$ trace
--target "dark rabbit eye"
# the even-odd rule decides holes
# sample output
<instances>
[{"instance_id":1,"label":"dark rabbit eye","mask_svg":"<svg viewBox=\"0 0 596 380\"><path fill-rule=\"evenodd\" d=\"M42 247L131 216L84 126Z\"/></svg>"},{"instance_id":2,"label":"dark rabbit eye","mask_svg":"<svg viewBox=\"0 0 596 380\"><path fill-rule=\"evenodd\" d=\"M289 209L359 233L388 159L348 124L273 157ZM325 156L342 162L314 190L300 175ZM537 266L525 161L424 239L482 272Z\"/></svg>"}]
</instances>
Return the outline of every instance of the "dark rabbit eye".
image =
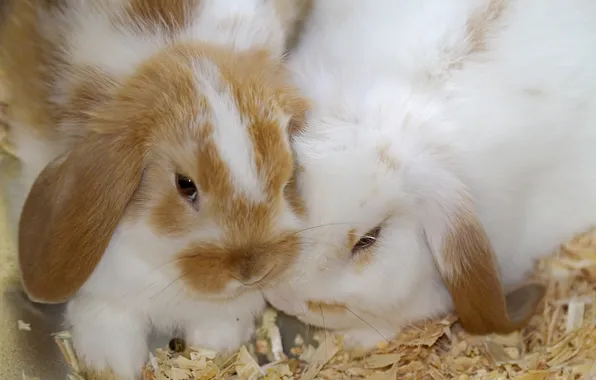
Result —
<instances>
[{"instance_id":1,"label":"dark rabbit eye","mask_svg":"<svg viewBox=\"0 0 596 380\"><path fill-rule=\"evenodd\" d=\"M377 227L366 233L357 243L356 243L352 249L352 254L355 254L362 250L369 248L376 242L381 230L381 227Z\"/></svg>"},{"instance_id":2,"label":"dark rabbit eye","mask_svg":"<svg viewBox=\"0 0 596 380\"><path fill-rule=\"evenodd\" d=\"M197 195L197 189L193 181L188 177L178 174L176 176L176 181L177 189L181 196L186 197L190 202L195 202Z\"/></svg>"}]
</instances>

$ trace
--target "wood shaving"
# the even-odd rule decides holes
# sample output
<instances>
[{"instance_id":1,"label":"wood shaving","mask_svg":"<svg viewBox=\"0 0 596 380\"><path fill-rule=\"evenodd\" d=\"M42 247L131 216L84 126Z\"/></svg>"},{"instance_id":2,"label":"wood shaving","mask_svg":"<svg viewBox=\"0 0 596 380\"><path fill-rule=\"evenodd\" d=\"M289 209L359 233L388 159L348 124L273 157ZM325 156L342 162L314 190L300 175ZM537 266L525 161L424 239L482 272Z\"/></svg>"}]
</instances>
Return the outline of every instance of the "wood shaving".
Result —
<instances>
[{"instance_id":1,"label":"wood shaving","mask_svg":"<svg viewBox=\"0 0 596 380\"><path fill-rule=\"evenodd\" d=\"M325 365L333 359L340 350L341 346L336 337L330 334L325 334L325 338L320 344L310 360L308 366L300 378L304 380L312 380L322 371Z\"/></svg>"},{"instance_id":2,"label":"wood shaving","mask_svg":"<svg viewBox=\"0 0 596 380\"><path fill-rule=\"evenodd\" d=\"M262 318L263 322L263 326L266 330L267 336L269 340L271 348L271 351L274 361L279 361L283 360L287 358L283 351L283 348L281 334L279 328L276 324L276 318L277 314L273 309L269 309L264 312Z\"/></svg>"},{"instance_id":3,"label":"wood shaving","mask_svg":"<svg viewBox=\"0 0 596 380\"><path fill-rule=\"evenodd\" d=\"M53 334L54 340L63 356L64 359L75 375L79 375L81 368L79 362L72 345L72 337L69 331L61 331Z\"/></svg>"},{"instance_id":4,"label":"wood shaving","mask_svg":"<svg viewBox=\"0 0 596 380\"><path fill-rule=\"evenodd\" d=\"M40 378L36 377L31 377L27 375L23 372L22 375L22 380L40 380Z\"/></svg>"},{"instance_id":5,"label":"wood shaving","mask_svg":"<svg viewBox=\"0 0 596 380\"><path fill-rule=\"evenodd\" d=\"M265 371L263 371L255 360L250 354L244 346L240 350L235 366L238 377L243 380L255 380L265 375Z\"/></svg>"},{"instance_id":6,"label":"wood shaving","mask_svg":"<svg viewBox=\"0 0 596 380\"><path fill-rule=\"evenodd\" d=\"M30 324L23 321L22 320L18 320L17 322L17 326L18 330L23 331L31 331L31 326Z\"/></svg>"}]
</instances>

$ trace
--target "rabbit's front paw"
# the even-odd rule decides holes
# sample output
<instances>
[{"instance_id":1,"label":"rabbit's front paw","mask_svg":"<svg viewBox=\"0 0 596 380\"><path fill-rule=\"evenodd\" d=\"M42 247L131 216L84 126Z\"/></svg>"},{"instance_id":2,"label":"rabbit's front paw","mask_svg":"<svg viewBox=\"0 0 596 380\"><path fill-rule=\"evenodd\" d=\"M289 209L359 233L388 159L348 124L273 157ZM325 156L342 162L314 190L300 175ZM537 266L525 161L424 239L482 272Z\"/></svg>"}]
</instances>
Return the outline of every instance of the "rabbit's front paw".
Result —
<instances>
[{"instance_id":1,"label":"rabbit's front paw","mask_svg":"<svg viewBox=\"0 0 596 380\"><path fill-rule=\"evenodd\" d=\"M242 345L250 340L255 330L254 321L252 318L225 318L215 321L198 321L196 325L191 325L187 330L187 341L190 346L198 348L208 348L223 353L228 353L236 350Z\"/></svg>"},{"instance_id":2,"label":"rabbit's front paw","mask_svg":"<svg viewBox=\"0 0 596 380\"><path fill-rule=\"evenodd\" d=\"M148 328L147 322L138 316L122 308L107 306L103 304L85 301L72 300L67 311L68 322L72 325L72 335L74 348L85 373L92 378L101 378L100 375L115 380L135 380L140 379L142 369L148 358L147 332Z\"/></svg>"}]
</instances>

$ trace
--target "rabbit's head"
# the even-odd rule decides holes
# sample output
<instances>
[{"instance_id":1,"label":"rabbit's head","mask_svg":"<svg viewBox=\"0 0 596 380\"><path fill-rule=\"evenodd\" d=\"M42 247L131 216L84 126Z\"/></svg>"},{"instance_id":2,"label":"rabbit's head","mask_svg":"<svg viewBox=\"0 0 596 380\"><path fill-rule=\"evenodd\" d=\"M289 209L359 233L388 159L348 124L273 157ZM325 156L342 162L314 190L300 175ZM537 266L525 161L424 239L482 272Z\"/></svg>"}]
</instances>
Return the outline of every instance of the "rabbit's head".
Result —
<instances>
[{"instance_id":1,"label":"rabbit's head","mask_svg":"<svg viewBox=\"0 0 596 380\"><path fill-rule=\"evenodd\" d=\"M525 286L506 296L501 283L495 254L476 212L474 201L453 160L453 144L442 134L449 126L437 117L439 106L429 98L409 91L405 82L391 88L381 84L358 94L361 104L339 96L337 103L316 105L307 115L307 128L293 141L298 165L297 190L304 203L307 222L303 235L304 241L300 257L293 266L291 279L285 285L267 293L266 297L275 306L312 324L341 329L362 327L365 315L383 325L382 329L395 331L404 325L444 313L453 305L464 327L472 333L510 332L526 324L545 291L540 285Z\"/></svg>"},{"instance_id":2,"label":"rabbit's head","mask_svg":"<svg viewBox=\"0 0 596 380\"><path fill-rule=\"evenodd\" d=\"M67 153L56 159L39 175L28 196L20 220L19 255L25 289L33 300L46 303L65 302L82 287L101 260L108 255L136 255L158 264L155 268L185 282L189 288L206 297L228 298L250 289L260 288L278 279L296 255L299 245L297 233L299 224L289 182L293 172L293 157L289 143L290 130L301 122L306 104L286 82L284 69L280 62L259 51L235 53L201 44L178 44L157 53L124 78L114 78L90 68L73 94L72 105L63 119L67 128L86 131Z\"/></svg>"}]
</instances>

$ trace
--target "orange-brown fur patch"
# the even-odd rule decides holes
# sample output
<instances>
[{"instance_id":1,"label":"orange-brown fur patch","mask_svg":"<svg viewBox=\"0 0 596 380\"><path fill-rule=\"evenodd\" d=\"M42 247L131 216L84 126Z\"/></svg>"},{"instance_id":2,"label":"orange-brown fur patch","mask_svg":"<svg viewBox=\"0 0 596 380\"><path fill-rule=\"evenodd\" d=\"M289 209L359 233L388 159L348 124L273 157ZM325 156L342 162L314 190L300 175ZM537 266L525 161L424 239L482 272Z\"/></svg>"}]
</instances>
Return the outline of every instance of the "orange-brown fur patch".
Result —
<instances>
[{"instance_id":1,"label":"orange-brown fur patch","mask_svg":"<svg viewBox=\"0 0 596 380\"><path fill-rule=\"evenodd\" d=\"M118 85L115 79L108 76L97 69L92 67L80 67L73 71L72 75L76 75L80 78L79 82L72 90L69 99L69 106L63 109L59 109L58 120L68 120L78 128L83 125L85 125L91 120L91 114L96 107L104 103L110 99Z\"/></svg>"},{"instance_id":2,"label":"orange-brown fur patch","mask_svg":"<svg viewBox=\"0 0 596 380\"><path fill-rule=\"evenodd\" d=\"M168 236L172 235L177 236L185 235L197 227L193 220L189 215L188 206L183 203L179 194L175 191L168 191L161 198L156 206L152 209L152 213L150 217L150 222L156 229L158 233ZM164 176L162 177L153 176L152 180L171 184L173 181L173 176ZM142 203L138 202L138 206L143 207Z\"/></svg>"},{"instance_id":3,"label":"orange-brown fur patch","mask_svg":"<svg viewBox=\"0 0 596 380\"><path fill-rule=\"evenodd\" d=\"M307 303L307 307L309 311L317 313L344 313L347 309L345 304L337 303L328 303L319 301L315 301L309 300Z\"/></svg>"},{"instance_id":4,"label":"orange-brown fur patch","mask_svg":"<svg viewBox=\"0 0 596 380\"><path fill-rule=\"evenodd\" d=\"M298 186L296 168L285 188L285 198L288 202L293 210L298 216L303 217L306 215L306 206L303 198L300 196Z\"/></svg>"},{"instance_id":5,"label":"orange-brown fur patch","mask_svg":"<svg viewBox=\"0 0 596 380\"><path fill-rule=\"evenodd\" d=\"M458 216L452 229L444 238L443 256L450 273L443 273L446 284L452 296L457 313L464 328L471 333L477 334L498 333L510 333L526 325L536 309L543 293L533 291L531 286L528 291L519 291L514 299L506 299L502 289L494 254L487 237L476 216L468 212L463 211ZM513 307L509 302L515 303L513 312L516 319L511 320L510 311Z\"/></svg>"}]
</instances>

